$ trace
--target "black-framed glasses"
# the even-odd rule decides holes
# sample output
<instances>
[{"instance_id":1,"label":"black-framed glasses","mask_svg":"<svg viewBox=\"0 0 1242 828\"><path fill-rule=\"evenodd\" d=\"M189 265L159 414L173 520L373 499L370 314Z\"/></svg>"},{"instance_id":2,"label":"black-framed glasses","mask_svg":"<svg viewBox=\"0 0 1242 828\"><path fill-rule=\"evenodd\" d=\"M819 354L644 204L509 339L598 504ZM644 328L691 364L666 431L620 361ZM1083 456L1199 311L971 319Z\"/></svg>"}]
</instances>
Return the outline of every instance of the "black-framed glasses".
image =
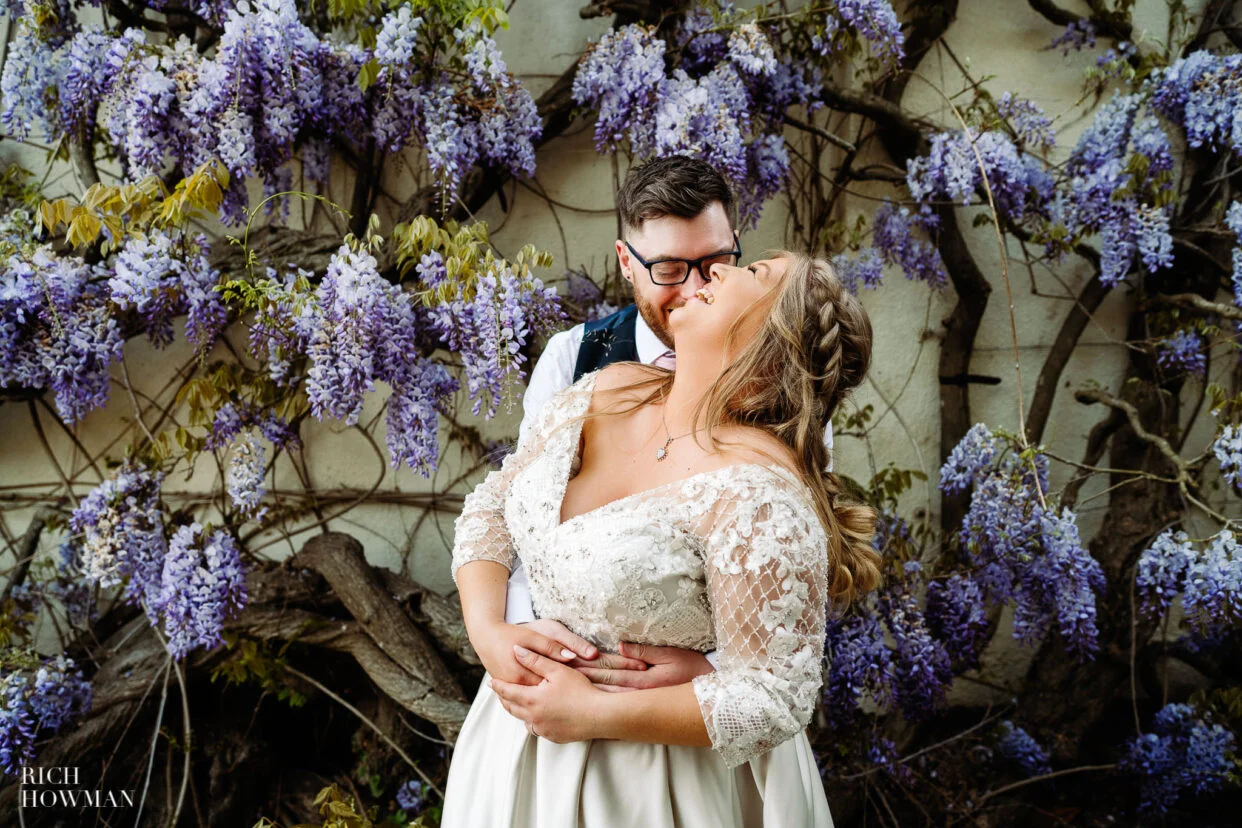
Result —
<instances>
[{"instance_id":1,"label":"black-framed glasses","mask_svg":"<svg viewBox=\"0 0 1242 828\"><path fill-rule=\"evenodd\" d=\"M715 264L734 266L740 259L742 253L738 236L734 233L734 250L715 253L693 260L673 258L666 258L649 261L643 258L628 241L624 242L632 255L647 269L654 284L661 286L676 286L684 283L693 269L697 268L705 281L710 281L710 267Z\"/></svg>"}]
</instances>

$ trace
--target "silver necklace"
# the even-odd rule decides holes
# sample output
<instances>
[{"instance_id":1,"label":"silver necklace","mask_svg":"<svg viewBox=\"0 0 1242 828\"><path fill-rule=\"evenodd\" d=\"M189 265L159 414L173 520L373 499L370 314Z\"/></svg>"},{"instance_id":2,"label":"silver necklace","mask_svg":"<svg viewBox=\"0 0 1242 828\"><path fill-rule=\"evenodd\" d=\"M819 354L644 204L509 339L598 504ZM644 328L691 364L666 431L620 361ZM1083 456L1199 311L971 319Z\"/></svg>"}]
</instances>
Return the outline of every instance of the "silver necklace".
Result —
<instances>
[{"instance_id":1,"label":"silver necklace","mask_svg":"<svg viewBox=\"0 0 1242 828\"><path fill-rule=\"evenodd\" d=\"M663 461L668 455L668 446L676 439L691 435L703 429L696 429L676 437L671 436L666 421L666 413L664 396L662 392L661 411L662 424L666 434L667 439L663 446L657 450L656 455L657 462Z\"/></svg>"}]
</instances>

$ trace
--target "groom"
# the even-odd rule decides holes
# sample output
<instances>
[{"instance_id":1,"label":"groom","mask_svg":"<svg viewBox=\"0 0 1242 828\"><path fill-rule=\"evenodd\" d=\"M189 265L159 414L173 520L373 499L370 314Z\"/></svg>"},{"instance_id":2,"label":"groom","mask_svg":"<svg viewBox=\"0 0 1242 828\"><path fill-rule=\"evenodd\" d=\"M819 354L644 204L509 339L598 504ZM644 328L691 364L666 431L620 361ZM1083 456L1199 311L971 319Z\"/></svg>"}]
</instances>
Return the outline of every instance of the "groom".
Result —
<instances>
[{"instance_id":1,"label":"groom","mask_svg":"<svg viewBox=\"0 0 1242 828\"><path fill-rule=\"evenodd\" d=\"M674 369L676 357L668 314L691 299L708 282L710 266L715 263L736 264L740 255L733 196L726 180L706 162L686 156L671 156L656 159L631 170L616 197L625 239L614 242L621 273L633 286L635 303L607 317L575 326L552 336L532 371L524 399L520 435L524 440L540 409L554 394L590 372L617 361L636 361ZM622 659L605 653L594 659L569 662L598 684L638 689L681 684L715 668L714 653L622 642ZM526 573L520 560L510 575L505 621L512 624L534 623L543 627L564 627L549 619L535 620ZM647 663L647 669L628 669L634 658ZM831 424L824 438L831 451Z\"/></svg>"}]
</instances>

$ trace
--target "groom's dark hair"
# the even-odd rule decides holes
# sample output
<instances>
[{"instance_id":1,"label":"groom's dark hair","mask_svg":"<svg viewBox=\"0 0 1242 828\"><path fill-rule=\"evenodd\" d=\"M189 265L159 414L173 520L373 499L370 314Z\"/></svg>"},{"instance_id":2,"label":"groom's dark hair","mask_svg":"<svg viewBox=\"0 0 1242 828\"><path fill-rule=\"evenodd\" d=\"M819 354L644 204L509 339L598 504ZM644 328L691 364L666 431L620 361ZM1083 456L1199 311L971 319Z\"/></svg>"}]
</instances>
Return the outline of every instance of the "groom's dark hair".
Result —
<instances>
[{"instance_id":1,"label":"groom's dark hair","mask_svg":"<svg viewBox=\"0 0 1242 828\"><path fill-rule=\"evenodd\" d=\"M646 220L668 216L690 219L699 215L713 202L720 202L724 208L731 226L735 226L737 220L733 195L728 183L716 169L702 160L682 155L674 155L654 159L630 170L617 196L616 203L625 230L638 230Z\"/></svg>"}]
</instances>

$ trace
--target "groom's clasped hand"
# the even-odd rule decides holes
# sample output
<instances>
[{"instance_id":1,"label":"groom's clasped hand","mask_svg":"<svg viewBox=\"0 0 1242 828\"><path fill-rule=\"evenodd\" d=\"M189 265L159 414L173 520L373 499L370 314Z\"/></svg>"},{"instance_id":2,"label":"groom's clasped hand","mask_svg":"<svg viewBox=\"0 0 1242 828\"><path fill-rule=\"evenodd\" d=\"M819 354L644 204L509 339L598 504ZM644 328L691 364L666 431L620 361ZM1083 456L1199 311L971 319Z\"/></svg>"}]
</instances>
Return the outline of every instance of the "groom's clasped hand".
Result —
<instances>
[{"instance_id":1,"label":"groom's clasped hand","mask_svg":"<svg viewBox=\"0 0 1242 828\"><path fill-rule=\"evenodd\" d=\"M539 619L521 625L567 645L577 655L572 659L555 659L575 669L586 677L600 690L618 692L681 684L712 670L710 663L699 653L675 647L665 647L622 641L620 645L620 653L599 653L585 640L570 631L560 622L550 619ZM593 652L584 652L589 647Z\"/></svg>"},{"instance_id":2,"label":"groom's clasped hand","mask_svg":"<svg viewBox=\"0 0 1242 828\"><path fill-rule=\"evenodd\" d=\"M563 650L555 659L519 644L512 644L512 657L524 671L523 676L534 674L541 678L536 682L510 682L491 674L490 685L506 712L524 722L529 733L559 743L584 740L600 732L596 718L602 714L598 695L601 691L622 692L684 683L713 668L701 655L682 649L621 642L622 654L596 653L594 657L567 659ZM546 640L567 643L580 653L584 649L578 644L589 644L556 621L547 618L519 625L542 635Z\"/></svg>"},{"instance_id":3,"label":"groom's clasped hand","mask_svg":"<svg viewBox=\"0 0 1242 828\"><path fill-rule=\"evenodd\" d=\"M621 642L621 654L605 653L555 620L540 619L522 624L499 623L490 628L477 651L490 677L490 685L506 711L525 722L528 730L538 736L559 742L579 740L578 730L598 711L593 699L600 692L622 692L681 684L713 669L701 654L677 648Z\"/></svg>"}]
</instances>

